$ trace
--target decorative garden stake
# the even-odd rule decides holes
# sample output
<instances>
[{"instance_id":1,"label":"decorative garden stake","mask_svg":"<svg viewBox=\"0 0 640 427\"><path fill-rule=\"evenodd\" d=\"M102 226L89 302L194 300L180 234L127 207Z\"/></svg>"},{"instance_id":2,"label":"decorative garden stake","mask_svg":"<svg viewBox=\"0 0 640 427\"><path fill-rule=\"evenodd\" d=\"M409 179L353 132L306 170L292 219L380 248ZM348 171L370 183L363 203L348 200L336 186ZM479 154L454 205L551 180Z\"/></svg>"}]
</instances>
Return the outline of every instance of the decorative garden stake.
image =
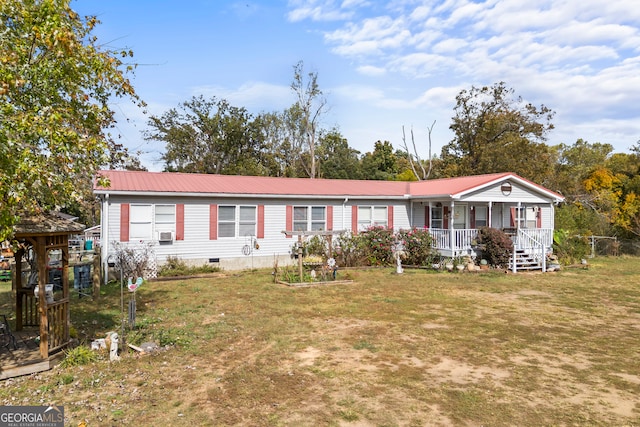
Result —
<instances>
[{"instance_id":1,"label":"decorative garden stake","mask_svg":"<svg viewBox=\"0 0 640 427\"><path fill-rule=\"evenodd\" d=\"M129 326L131 329L135 329L136 307L136 291L142 283L144 278L138 277L135 283L132 282L132 278L128 278L128 289L131 294L129 304L128 303Z\"/></svg>"}]
</instances>

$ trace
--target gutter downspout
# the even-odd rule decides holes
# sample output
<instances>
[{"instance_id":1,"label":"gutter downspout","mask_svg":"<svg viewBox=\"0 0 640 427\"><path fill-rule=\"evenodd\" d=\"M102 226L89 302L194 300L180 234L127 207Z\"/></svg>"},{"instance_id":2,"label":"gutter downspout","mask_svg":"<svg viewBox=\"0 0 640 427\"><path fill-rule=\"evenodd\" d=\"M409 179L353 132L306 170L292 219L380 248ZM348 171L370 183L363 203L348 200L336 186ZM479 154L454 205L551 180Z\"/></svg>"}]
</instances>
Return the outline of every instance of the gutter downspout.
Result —
<instances>
[{"instance_id":1,"label":"gutter downspout","mask_svg":"<svg viewBox=\"0 0 640 427\"><path fill-rule=\"evenodd\" d=\"M342 204L342 225L341 229L344 230L346 230L345 223L345 215L346 205L349 199L350 198L346 197L345 198Z\"/></svg>"}]
</instances>

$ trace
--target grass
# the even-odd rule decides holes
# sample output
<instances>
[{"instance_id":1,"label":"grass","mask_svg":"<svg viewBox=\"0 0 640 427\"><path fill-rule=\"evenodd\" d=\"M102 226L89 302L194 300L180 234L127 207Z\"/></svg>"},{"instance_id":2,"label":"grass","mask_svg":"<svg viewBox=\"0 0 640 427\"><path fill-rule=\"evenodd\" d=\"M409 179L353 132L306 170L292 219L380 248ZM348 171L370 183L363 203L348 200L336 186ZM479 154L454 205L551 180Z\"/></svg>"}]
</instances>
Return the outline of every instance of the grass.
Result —
<instances>
[{"instance_id":1,"label":"grass","mask_svg":"<svg viewBox=\"0 0 640 427\"><path fill-rule=\"evenodd\" d=\"M51 403L64 406L67 425L77 425L85 419L89 425L244 425L249 426L374 425L378 426L447 425L537 426L542 425L640 425L640 371L637 360L640 341L640 260L636 258L600 258L591 261L590 269L568 269L551 274L449 273L406 269L403 275L394 274L395 269L349 270L353 283L296 288L273 284L270 271L251 271L206 278L145 283L138 291L136 330L127 331L127 341L136 344L151 340L166 348L158 353L141 356L132 351L123 354L120 362L109 363L106 356L80 366L58 367L52 371L0 382L0 405ZM111 330L120 330L120 284L103 285L101 300L73 299L71 319L81 342L87 343ZM9 284L0 283L0 312L10 312Z\"/></svg>"}]
</instances>

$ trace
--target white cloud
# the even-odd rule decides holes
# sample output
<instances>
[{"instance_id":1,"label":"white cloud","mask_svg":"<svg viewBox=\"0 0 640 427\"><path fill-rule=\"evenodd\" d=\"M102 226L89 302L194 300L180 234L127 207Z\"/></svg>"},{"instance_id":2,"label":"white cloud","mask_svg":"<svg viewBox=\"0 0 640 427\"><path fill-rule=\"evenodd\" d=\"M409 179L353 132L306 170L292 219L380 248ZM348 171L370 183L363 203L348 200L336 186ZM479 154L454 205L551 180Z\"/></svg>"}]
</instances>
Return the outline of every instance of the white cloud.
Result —
<instances>
[{"instance_id":1,"label":"white cloud","mask_svg":"<svg viewBox=\"0 0 640 427\"><path fill-rule=\"evenodd\" d=\"M289 0L290 11L286 14L290 22L298 22L307 19L314 21L335 21L348 19L352 17L353 11L349 9L366 3L358 0L344 1L342 5L338 5L334 0Z\"/></svg>"},{"instance_id":2,"label":"white cloud","mask_svg":"<svg viewBox=\"0 0 640 427\"><path fill-rule=\"evenodd\" d=\"M386 74L387 70L385 68L369 65L365 65L357 67L357 71L361 74L371 76L381 76L385 74Z\"/></svg>"},{"instance_id":3,"label":"white cloud","mask_svg":"<svg viewBox=\"0 0 640 427\"><path fill-rule=\"evenodd\" d=\"M295 102L290 87L282 85L277 85L261 82L248 82L237 88L230 88L218 86L205 86L195 87L191 89L193 96L202 94L206 97L210 97L214 96L218 99L225 99L232 105L238 107L244 107L248 110L254 113L277 111L287 108Z\"/></svg>"}]
</instances>

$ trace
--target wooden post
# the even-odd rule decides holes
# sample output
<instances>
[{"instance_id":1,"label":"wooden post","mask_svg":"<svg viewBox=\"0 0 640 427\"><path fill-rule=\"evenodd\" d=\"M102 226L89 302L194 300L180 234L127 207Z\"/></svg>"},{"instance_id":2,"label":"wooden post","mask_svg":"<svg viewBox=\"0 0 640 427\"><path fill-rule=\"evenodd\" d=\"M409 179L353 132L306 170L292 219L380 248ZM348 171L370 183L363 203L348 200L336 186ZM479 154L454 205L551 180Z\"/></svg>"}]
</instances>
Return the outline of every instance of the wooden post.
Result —
<instances>
[{"instance_id":1,"label":"wooden post","mask_svg":"<svg viewBox=\"0 0 640 427\"><path fill-rule=\"evenodd\" d=\"M299 272L300 282L303 282L303 255L302 240L302 236L300 233L298 236L298 260Z\"/></svg>"},{"instance_id":2,"label":"wooden post","mask_svg":"<svg viewBox=\"0 0 640 427\"><path fill-rule=\"evenodd\" d=\"M69 277L69 260L70 256L68 242L68 237L66 234L63 240L64 244L61 249L62 259L61 257L62 269L62 275L63 297L64 302L62 308L63 311L59 320L62 322L63 330L63 335L62 339L65 345L70 341L71 320L70 311L70 300ZM60 325L54 325L55 330Z\"/></svg>"},{"instance_id":3,"label":"wooden post","mask_svg":"<svg viewBox=\"0 0 640 427\"><path fill-rule=\"evenodd\" d=\"M101 275L101 252L99 247L95 247L94 250L93 267L92 265L93 271L93 275L92 279L93 285L93 300L98 300L100 295Z\"/></svg>"},{"instance_id":4,"label":"wooden post","mask_svg":"<svg viewBox=\"0 0 640 427\"><path fill-rule=\"evenodd\" d=\"M16 298L16 331L21 331L23 328L23 296L21 291L23 287L22 278L22 259L24 252L21 248L15 252L14 257L14 269L12 279L15 284Z\"/></svg>"},{"instance_id":5,"label":"wooden post","mask_svg":"<svg viewBox=\"0 0 640 427\"><path fill-rule=\"evenodd\" d=\"M38 236L36 240L35 251L37 255L38 281L39 288L38 289L38 308L40 316L40 352L43 359L48 359L48 340L49 342L47 307L45 287L48 278L46 269L47 263L46 238L43 236Z\"/></svg>"}]
</instances>

